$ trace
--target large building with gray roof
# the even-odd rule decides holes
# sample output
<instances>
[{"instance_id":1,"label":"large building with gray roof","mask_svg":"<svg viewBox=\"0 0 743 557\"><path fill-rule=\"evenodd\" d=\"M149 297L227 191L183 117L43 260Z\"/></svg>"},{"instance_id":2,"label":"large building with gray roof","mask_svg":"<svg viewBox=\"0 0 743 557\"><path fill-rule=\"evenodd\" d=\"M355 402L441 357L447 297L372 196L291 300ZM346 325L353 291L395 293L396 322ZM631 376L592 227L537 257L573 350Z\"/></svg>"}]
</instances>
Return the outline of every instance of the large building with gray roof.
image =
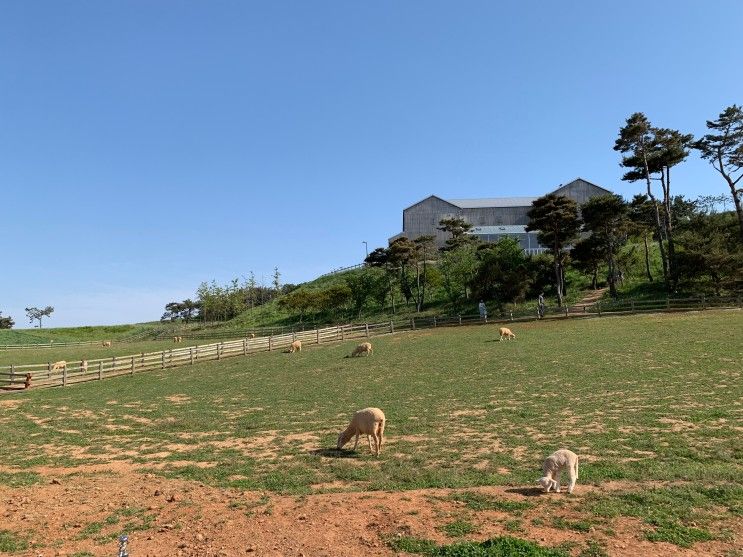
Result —
<instances>
[{"instance_id":1,"label":"large building with gray roof","mask_svg":"<svg viewBox=\"0 0 743 557\"><path fill-rule=\"evenodd\" d=\"M441 220L447 218L460 217L473 225L472 234L487 242L494 242L505 236L516 237L526 252L533 253L544 251L544 247L539 245L535 232L526 233L525 228L528 223L527 213L536 197L508 197L477 199L443 199L433 194L403 210L403 231L389 239L390 243L401 236L411 239L426 235L434 235L437 246L443 246L450 235L437 229ZM607 195L614 193L582 178L578 178L557 188L551 193L568 197L580 204L595 196Z\"/></svg>"}]
</instances>

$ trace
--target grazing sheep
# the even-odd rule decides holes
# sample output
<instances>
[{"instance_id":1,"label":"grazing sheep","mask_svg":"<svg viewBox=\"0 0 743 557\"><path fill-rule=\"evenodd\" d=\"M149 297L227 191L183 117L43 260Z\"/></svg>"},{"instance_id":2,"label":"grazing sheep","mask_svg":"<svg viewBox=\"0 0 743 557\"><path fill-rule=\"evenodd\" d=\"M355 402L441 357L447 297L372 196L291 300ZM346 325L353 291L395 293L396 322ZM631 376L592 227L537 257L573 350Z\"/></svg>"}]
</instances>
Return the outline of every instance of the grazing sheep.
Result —
<instances>
[{"instance_id":1,"label":"grazing sheep","mask_svg":"<svg viewBox=\"0 0 743 557\"><path fill-rule=\"evenodd\" d=\"M537 481L547 493L553 488L558 493L561 491L560 486L560 474L562 470L567 469L569 478L568 493L572 493L578 476L578 456L570 450L564 449L560 449L555 452L544 461L543 468L544 476Z\"/></svg>"},{"instance_id":2,"label":"grazing sheep","mask_svg":"<svg viewBox=\"0 0 743 557\"><path fill-rule=\"evenodd\" d=\"M515 339L515 335L510 329L505 327L501 327L499 330L500 336L499 340L502 341L505 337L507 341L508 340Z\"/></svg>"},{"instance_id":3,"label":"grazing sheep","mask_svg":"<svg viewBox=\"0 0 743 557\"><path fill-rule=\"evenodd\" d=\"M291 353L297 352L301 352L302 346L302 344L300 340L296 340L291 343L289 351Z\"/></svg>"},{"instance_id":4,"label":"grazing sheep","mask_svg":"<svg viewBox=\"0 0 743 557\"><path fill-rule=\"evenodd\" d=\"M51 369L51 371L58 371L66 368L67 363L63 359L62 361L58 361L52 364Z\"/></svg>"},{"instance_id":5,"label":"grazing sheep","mask_svg":"<svg viewBox=\"0 0 743 557\"><path fill-rule=\"evenodd\" d=\"M80 371L83 373L87 373L88 369L88 361L86 360L82 360L80 363Z\"/></svg>"},{"instance_id":6,"label":"grazing sheep","mask_svg":"<svg viewBox=\"0 0 743 557\"><path fill-rule=\"evenodd\" d=\"M29 389L31 386L32 378L32 374L30 373L25 374L24 389Z\"/></svg>"},{"instance_id":7,"label":"grazing sheep","mask_svg":"<svg viewBox=\"0 0 743 557\"><path fill-rule=\"evenodd\" d=\"M105 347L111 347L112 344L110 340L106 340L108 341L103 341L102 346Z\"/></svg>"},{"instance_id":8,"label":"grazing sheep","mask_svg":"<svg viewBox=\"0 0 743 557\"><path fill-rule=\"evenodd\" d=\"M383 436L386 419L382 409L371 407L356 411L348 427L338 435L337 449L341 449L355 434L355 442L353 450L355 451L357 447L360 434L366 434L370 450L379 456L383 442ZM372 448L371 436L374 437L376 449Z\"/></svg>"},{"instance_id":9,"label":"grazing sheep","mask_svg":"<svg viewBox=\"0 0 743 557\"><path fill-rule=\"evenodd\" d=\"M359 356L363 353L368 355L372 355L373 349L371 343L366 342L357 346L351 353L351 357Z\"/></svg>"},{"instance_id":10,"label":"grazing sheep","mask_svg":"<svg viewBox=\"0 0 743 557\"><path fill-rule=\"evenodd\" d=\"M175 336L173 337L174 343L181 343L183 338L182 336Z\"/></svg>"},{"instance_id":11,"label":"grazing sheep","mask_svg":"<svg viewBox=\"0 0 743 557\"><path fill-rule=\"evenodd\" d=\"M256 334L254 333L250 333L249 338L251 338L251 339L256 337Z\"/></svg>"}]
</instances>

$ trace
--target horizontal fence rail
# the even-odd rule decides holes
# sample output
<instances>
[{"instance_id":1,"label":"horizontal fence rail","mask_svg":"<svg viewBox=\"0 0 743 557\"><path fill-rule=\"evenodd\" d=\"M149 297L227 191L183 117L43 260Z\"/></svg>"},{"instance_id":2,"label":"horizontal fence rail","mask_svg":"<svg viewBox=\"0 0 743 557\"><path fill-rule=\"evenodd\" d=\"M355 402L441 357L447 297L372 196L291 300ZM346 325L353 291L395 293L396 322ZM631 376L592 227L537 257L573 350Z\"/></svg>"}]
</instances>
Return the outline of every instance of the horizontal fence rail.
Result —
<instances>
[{"instance_id":1,"label":"horizontal fence rail","mask_svg":"<svg viewBox=\"0 0 743 557\"><path fill-rule=\"evenodd\" d=\"M0 385L4 390L71 385L77 383L174 367L268 351L287 351L295 340L301 341L303 345L329 343L394 333L399 331L468 325L534 321L539 318L535 310L530 311L499 313L495 319L482 318L478 315L439 316L400 318L378 323L345 324L264 336L247 336L238 339L153 352L69 362L0 366ZM702 297L679 299L601 301L589 304L581 304L560 308L546 308L543 319L584 318L651 312L668 312L702 310L714 308L742 308L742 297L710 298Z\"/></svg>"}]
</instances>

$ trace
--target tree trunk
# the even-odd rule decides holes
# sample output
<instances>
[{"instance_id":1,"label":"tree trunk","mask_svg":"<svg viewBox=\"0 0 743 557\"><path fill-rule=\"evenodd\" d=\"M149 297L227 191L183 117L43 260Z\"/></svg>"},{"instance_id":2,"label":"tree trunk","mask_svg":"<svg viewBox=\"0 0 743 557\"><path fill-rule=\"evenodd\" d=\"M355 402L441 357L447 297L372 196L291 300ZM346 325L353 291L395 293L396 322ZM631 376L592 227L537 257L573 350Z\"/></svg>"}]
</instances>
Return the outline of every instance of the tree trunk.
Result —
<instances>
[{"instance_id":1,"label":"tree trunk","mask_svg":"<svg viewBox=\"0 0 743 557\"><path fill-rule=\"evenodd\" d=\"M668 273L670 281L669 288L675 289L678 279L676 275L675 254L675 247L673 237L672 208L672 202L670 192L670 168L661 169L661 181L664 197L663 202L666 237L668 245Z\"/></svg>"},{"instance_id":2,"label":"tree trunk","mask_svg":"<svg viewBox=\"0 0 743 557\"><path fill-rule=\"evenodd\" d=\"M649 264L649 249L647 237L647 233L643 232L643 236L645 253L645 260L646 274L648 278L649 282L653 282L653 276L652 276Z\"/></svg>"},{"instance_id":3,"label":"tree trunk","mask_svg":"<svg viewBox=\"0 0 743 557\"><path fill-rule=\"evenodd\" d=\"M562 307L563 302L562 283L561 268L558 257L557 252L556 251L554 262L555 278L556 282L555 282L557 298L558 302L558 307Z\"/></svg>"},{"instance_id":4,"label":"tree trunk","mask_svg":"<svg viewBox=\"0 0 743 557\"><path fill-rule=\"evenodd\" d=\"M663 275L666 282L668 285L668 263L663 242L663 227L660 218L660 213L658 207L658 203L652 192L650 173L647 161L647 157L643 146L643 160L645 169L645 173L647 192L649 198L653 203L656 220L656 230L658 237L658 242L662 263Z\"/></svg>"},{"instance_id":5,"label":"tree trunk","mask_svg":"<svg viewBox=\"0 0 743 557\"><path fill-rule=\"evenodd\" d=\"M739 223L740 231L741 241L743 241L743 206L741 202L741 194L743 190L736 189L736 182L738 181L733 181L729 176L725 176L730 188Z\"/></svg>"}]
</instances>

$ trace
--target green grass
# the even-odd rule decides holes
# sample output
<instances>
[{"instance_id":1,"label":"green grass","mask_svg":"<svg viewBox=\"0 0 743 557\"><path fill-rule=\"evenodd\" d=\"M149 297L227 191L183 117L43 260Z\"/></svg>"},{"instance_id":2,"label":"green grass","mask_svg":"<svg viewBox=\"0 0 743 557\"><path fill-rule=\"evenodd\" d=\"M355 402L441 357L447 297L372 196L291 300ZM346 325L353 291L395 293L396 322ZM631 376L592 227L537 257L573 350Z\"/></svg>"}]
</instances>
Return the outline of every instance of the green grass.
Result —
<instances>
[{"instance_id":1,"label":"green grass","mask_svg":"<svg viewBox=\"0 0 743 557\"><path fill-rule=\"evenodd\" d=\"M450 537L462 537L477 532L477 527L469 521L465 519L459 519L446 524L440 527L440 530Z\"/></svg>"},{"instance_id":2,"label":"green grass","mask_svg":"<svg viewBox=\"0 0 743 557\"><path fill-rule=\"evenodd\" d=\"M12 553L26 550L30 547L27 539L16 533L8 530L0 530L0 552L7 553Z\"/></svg>"},{"instance_id":3,"label":"green grass","mask_svg":"<svg viewBox=\"0 0 743 557\"><path fill-rule=\"evenodd\" d=\"M463 542L455 544L439 546L434 542L411 537L402 537L393 539L388 543L394 550L434 557L569 557L569 553L556 549L544 548L532 542L512 537L504 536L480 542Z\"/></svg>"},{"instance_id":4,"label":"green grass","mask_svg":"<svg viewBox=\"0 0 743 557\"><path fill-rule=\"evenodd\" d=\"M457 488L452 498L474 511L526 512L553 528L550 501L572 506L584 485L619 480L639 488L640 503L622 491L587 507L575 505L569 520L580 526L583 520L610 522L616 516L636 516L647 522L648 533L682 545L701 537L693 528L717 536L726 523L741 514L743 495L735 488L743 474L743 440L733 425L741 423L743 345L743 311L713 311L687 314L655 315L515 324L516 342L497 342L497 327L444 328L373 338L374 357L344 359L356 342L317 347L309 345L300 354L264 353L62 388L0 395L0 465L11 468L17 485L40 480L31 474L35 465L66 467L121 458L156 474L219 486L302 495L327 488L344 491ZM534 487L544 457L563 445L583 455L576 494L529 498L496 498L465 491L472 487L494 485ZM354 409L378 405L387 413L386 443L379 458L372 457L363 441L357 451L334 451L337 432L346 425ZM681 506L687 493L643 491L642 482L670 482L692 485L693 509L708 508L703 524ZM669 508L676 509L668 520L638 514L641 508Z\"/></svg>"}]
</instances>

